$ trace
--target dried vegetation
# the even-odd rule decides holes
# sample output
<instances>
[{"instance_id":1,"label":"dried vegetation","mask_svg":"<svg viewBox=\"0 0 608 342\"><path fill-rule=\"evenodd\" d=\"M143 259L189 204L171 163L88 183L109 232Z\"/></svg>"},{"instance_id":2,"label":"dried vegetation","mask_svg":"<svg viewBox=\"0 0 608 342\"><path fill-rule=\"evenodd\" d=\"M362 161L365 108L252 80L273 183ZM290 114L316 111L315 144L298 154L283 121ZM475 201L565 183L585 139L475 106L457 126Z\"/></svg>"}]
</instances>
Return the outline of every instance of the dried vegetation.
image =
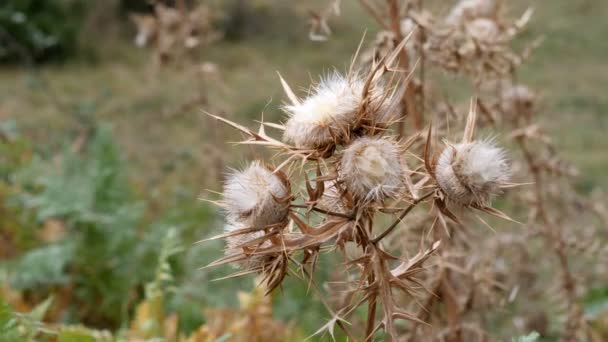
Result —
<instances>
[{"instance_id":1,"label":"dried vegetation","mask_svg":"<svg viewBox=\"0 0 608 342\"><path fill-rule=\"evenodd\" d=\"M489 0L460 0L444 17L424 8L424 1L359 0L382 29L369 48L362 42L345 74L337 71L321 78L306 94L297 95L283 78L279 78L287 97L285 123L262 122L256 131L219 116L208 114L242 132L246 138L238 144L264 147L275 153L270 162L255 161L243 170L228 174L220 204L226 213L228 223L223 233L210 239L226 239L226 255L208 265L237 264L241 268L234 276L260 273L268 293L279 287L287 275L304 279L325 304L332 317L317 333L334 334L337 325L351 340L373 340L382 336L394 341L417 340L480 341L536 331L543 336L557 334L562 341L602 340L581 308L581 294L606 277L597 262L608 255L600 228L606 226L606 211L598 202L578 195L570 182L577 170L561 159L551 140L536 122L537 98L533 90L517 82L517 70L540 41L536 40L517 52L512 41L524 30L533 13L531 9L514 19L506 15L505 2ZM428 70L457 74L468 79L475 92L466 111L441 97L441 85L427 77ZM338 13L339 2L331 2L327 10L314 14L311 35L316 40L331 40L328 20ZM316 285L315 272L322 252L343 263L326 286ZM591 271L577 272L570 256L581 252ZM479 126L510 140L501 148L496 138L478 137ZM504 213L491 205L498 195L510 213ZM320 27L325 35L317 39ZM548 328L547 322L561 322Z\"/></svg>"}]
</instances>

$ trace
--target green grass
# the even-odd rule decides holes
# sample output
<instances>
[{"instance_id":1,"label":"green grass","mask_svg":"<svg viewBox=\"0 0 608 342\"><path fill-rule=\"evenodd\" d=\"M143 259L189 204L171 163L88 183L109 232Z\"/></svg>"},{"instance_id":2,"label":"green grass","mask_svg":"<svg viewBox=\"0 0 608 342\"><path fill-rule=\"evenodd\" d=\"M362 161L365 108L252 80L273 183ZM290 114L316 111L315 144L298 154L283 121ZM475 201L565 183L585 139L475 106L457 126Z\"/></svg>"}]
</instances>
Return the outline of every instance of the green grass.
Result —
<instances>
[{"instance_id":1,"label":"green grass","mask_svg":"<svg viewBox=\"0 0 608 342\"><path fill-rule=\"evenodd\" d=\"M262 110L267 118L279 119L282 113L277 109L283 98L276 72L280 72L295 89L307 88L310 79L334 68L345 69L365 29L369 29L368 40L372 39L375 26L356 4L348 2L344 7L342 15L334 21L335 34L329 42L317 43L306 40L306 24L303 18L285 29L285 40L275 33L271 37L259 36L244 41L220 43L208 49L201 59L219 64L220 79L202 80L188 71L172 69L166 70L156 77L150 74L150 60L145 51L135 49L123 43L101 52L98 63L79 62L58 66L47 66L35 73L20 69L0 69L0 118L16 118L20 127L42 144L52 144L67 134L74 134L80 124L92 119L112 123L121 146L135 165L136 174L145 171L144 179L157 180L166 176L158 171L168 164L180 163L196 171L204 168L206 160L199 151L218 128L200 115L198 107L167 118L162 113L175 112L181 104L198 96L200 81L207 88L209 103L205 108L213 112L228 112L246 121L258 118ZM602 137L608 122L604 113L608 107L605 91L608 87L608 65L604 61L608 49L603 22L604 14L608 12L608 4L603 2L558 0L551 3L518 0L513 13L518 14L527 3L537 8L525 40L543 35L546 39L517 77L540 91L542 96L543 120L548 124L565 156L575 162L582 170L584 181L606 187L608 183L601 170L608 164L608 154L602 152L608 147L608 140ZM190 174L187 180L200 180Z\"/></svg>"}]
</instances>

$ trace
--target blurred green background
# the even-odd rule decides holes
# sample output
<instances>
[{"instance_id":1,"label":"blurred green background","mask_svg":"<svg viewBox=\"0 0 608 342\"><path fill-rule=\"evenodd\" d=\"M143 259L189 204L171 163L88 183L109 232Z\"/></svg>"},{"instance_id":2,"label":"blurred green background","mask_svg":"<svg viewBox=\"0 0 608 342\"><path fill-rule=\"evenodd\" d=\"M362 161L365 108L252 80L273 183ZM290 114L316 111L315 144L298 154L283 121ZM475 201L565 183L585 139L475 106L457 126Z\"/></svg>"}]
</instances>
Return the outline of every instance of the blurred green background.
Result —
<instances>
[{"instance_id":1,"label":"blurred green background","mask_svg":"<svg viewBox=\"0 0 608 342\"><path fill-rule=\"evenodd\" d=\"M178 313L180 330L189 333L205 322L204 308L237 307L236 290L252 291L253 279L210 281L235 271L227 267L198 270L221 255L222 243L192 244L222 230L222 219L215 208L197 197L215 198L204 190L218 190L225 166L241 167L247 158L260 152L245 148L237 149L224 143L240 137L202 115L201 108L253 125L263 112L266 119L281 120L280 106L283 97L277 71L295 88L302 89L326 70L346 68L365 30L369 42L378 28L355 1L343 1L341 16L331 19L333 34L326 43L308 40L308 11L324 8L326 1L236 0L206 2L221 14L212 27L223 34L223 39L198 48L196 57L155 68L152 48L137 48L133 43L135 28L129 17L130 10L144 12L150 8L143 1L5 0L0 5L0 282L4 284L3 297L17 293L24 308L31 309L51 296L54 300L45 316L57 323L80 324L113 331L128 330L138 305L146 296L146 288L158 278L161 252L179 246L179 251L166 258L172 279L164 283L166 312ZM582 170L576 184L583 193L598 187L607 188L608 110L608 51L607 28L608 2L595 0L516 0L508 3L512 14L519 15L528 5L537 9L523 40L544 36L544 41L517 77L539 91L544 122L564 155ZM290 278L274 298L274 316L285 323L296 320L298 329L307 335L317 330L328 317L321 305L299 280Z\"/></svg>"}]
</instances>

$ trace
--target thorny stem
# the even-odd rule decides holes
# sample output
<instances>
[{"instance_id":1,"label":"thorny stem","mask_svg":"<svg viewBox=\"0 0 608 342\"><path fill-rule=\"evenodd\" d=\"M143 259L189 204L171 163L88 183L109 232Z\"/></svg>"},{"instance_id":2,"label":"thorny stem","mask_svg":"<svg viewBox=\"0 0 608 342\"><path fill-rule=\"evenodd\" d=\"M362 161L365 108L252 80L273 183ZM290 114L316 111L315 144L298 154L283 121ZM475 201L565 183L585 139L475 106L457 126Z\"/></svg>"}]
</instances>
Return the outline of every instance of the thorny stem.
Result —
<instances>
[{"instance_id":1,"label":"thorny stem","mask_svg":"<svg viewBox=\"0 0 608 342\"><path fill-rule=\"evenodd\" d=\"M426 300L424 305L418 313L417 318L421 321L426 321L430 316L432 306L441 299L445 304L445 309L448 314L449 333L447 341L457 342L462 341L460 314L458 304L455 299L454 289L450 283L450 270L443 266L439 270L437 279L433 286L433 288ZM417 330L419 325L417 321L414 321L411 330L409 341L417 341ZM442 230L434 230L435 238L442 240ZM446 232L447 236L452 236L452 228L448 227ZM453 240L447 239L448 243ZM443 251L442 258L446 250Z\"/></svg>"},{"instance_id":2,"label":"thorny stem","mask_svg":"<svg viewBox=\"0 0 608 342\"><path fill-rule=\"evenodd\" d=\"M376 244L393 231L398 225L409 213L415 206L435 193L432 191L415 200L411 203L389 227L383 232L378 236L371 241L371 243Z\"/></svg>"},{"instance_id":3,"label":"thorny stem","mask_svg":"<svg viewBox=\"0 0 608 342\"><path fill-rule=\"evenodd\" d=\"M435 286L433 286L433 290L429 294L423 306L417 316L420 321L427 321L430 315L430 311L438 296L435 294L440 292L442 281L441 283L441 278L443 278L443 271L439 275L438 279ZM416 335L419 324L418 322L414 321L411 330L409 341L416 342Z\"/></svg>"},{"instance_id":4,"label":"thorny stem","mask_svg":"<svg viewBox=\"0 0 608 342\"><path fill-rule=\"evenodd\" d=\"M364 9L368 11L370 14L377 22L384 29L388 29L384 20L383 16L373 7L371 5L367 0L359 0L360 4L362 5Z\"/></svg>"},{"instance_id":5,"label":"thorny stem","mask_svg":"<svg viewBox=\"0 0 608 342\"><path fill-rule=\"evenodd\" d=\"M293 204L289 206L296 208L310 209L310 210L325 214L327 215L339 217L347 219L352 220L354 219L354 215L350 214L346 214L335 212L334 212L316 207L315 206L311 207L307 205Z\"/></svg>"},{"instance_id":6,"label":"thorny stem","mask_svg":"<svg viewBox=\"0 0 608 342\"><path fill-rule=\"evenodd\" d=\"M374 324L376 321L376 295L373 295L369 300L369 304L366 306L368 307L367 312L367 327L365 330L365 341L372 341L374 332ZM370 283L374 281L373 275L369 278Z\"/></svg>"},{"instance_id":7,"label":"thorny stem","mask_svg":"<svg viewBox=\"0 0 608 342\"><path fill-rule=\"evenodd\" d=\"M310 273L302 266L301 268L303 273L309 281L314 291L317 292L321 302L332 316L335 316L336 314L329 304L325 300ZM344 332L350 340L355 341L357 340L352 334L345 326L343 322L338 319L337 318L336 323Z\"/></svg>"},{"instance_id":8,"label":"thorny stem","mask_svg":"<svg viewBox=\"0 0 608 342\"><path fill-rule=\"evenodd\" d=\"M420 63L420 77L421 83L420 81L421 86L420 91L420 113L421 119L424 115L425 111L425 90L424 88L426 75L425 68L425 52L423 48L426 38L425 29L421 26L419 26L420 34L421 38L419 47ZM421 13L423 9L423 0L418 0L418 9Z\"/></svg>"},{"instance_id":9,"label":"thorny stem","mask_svg":"<svg viewBox=\"0 0 608 342\"><path fill-rule=\"evenodd\" d=\"M368 304L368 314L365 333L365 341L373 341L373 335L375 327L375 323L377 295L376 293L373 293L369 299ZM364 228L365 240L369 242L370 241L367 235L372 233L373 218L370 214L366 221L368 226L366 230ZM374 284L375 280L375 276L373 272L368 276L368 284ZM368 245L368 250L370 250L374 247Z\"/></svg>"},{"instance_id":10,"label":"thorny stem","mask_svg":"<svg viewBox=\"0 0 608 342\"><path fill-rule=\"evenodd\" d=\"M423 124L421 115L416 108L415 95L415 89L411 86L407 88L402 100L403 105L401 119L398 123L398 131L399 137L403 136L405 127L404 117L408 114L412 115L414 126L415 130L421 130ZM389 8L390 26L395 38L396 42L400 42L403 40L403 36L401 32L401 24L399 4L397 0L387 0ZM405 49L401 49L400 54L399 62L402 69L409 71L410 63L409 58Z\"/></svg>"},{"instance_id":11,"label":"thorny stem","mask_svg":"<svg viewBox=\"0 0 608 342\"><path fill-rule=\"evenodd\" d=\"M567 256L565 253L565 242L559 233L551 228L556 226L550 218L545 207L543 199L541 170L535 162L532 154L524 140L524 137L518 137L517 142L524 156L530 172L533 177L535 189L535 204L541 223L542 228L541 233L554 252L558 259L562 275L562 285L568 301L568 305L570 309L575 310L572 312L581 313L576 302L575 285L575 281L569 267ZM566 335L569 331L564 331L562 335L562 339L567 339Z\"/></svg>"},{"instance_id":12,"label":"thorny stem","mask_svg":"<svg viewBox=\"0 0 608 342\"><path fill-rule=\"evenodd\" d=\"M373 341L373 335L375 326L376 306L377 308L376 301L377 295L373 294L369 300L368 305L368 313L366 329L365 334L365 341ZM369 277L368 283L370 284L374 283L374 277L373 272Z\"/></svg>"},{"instance_id":13,"label":"thorny stem","mask_svg":"<svg viewBox=\"0 0 608 342\"><path fill-rule=\"evenodd\" d=\"M439 296L430 298L432 300L440 300L444 303L446 312L447 313L448 331L447 340L453 342L458 342L462 341L461 320L460 309L457 300L455 291L451 284L450 277L450 270L444 266L442 266L436 290ZM445 233L449 236L452 236L452 227L448 227ZM436 238L440 239L442 232L441 230L435 230ZM442 261L450 248L444 250L440 257ZM447 243L454 242L450 238Z\"/></svg>"}]
</instances>

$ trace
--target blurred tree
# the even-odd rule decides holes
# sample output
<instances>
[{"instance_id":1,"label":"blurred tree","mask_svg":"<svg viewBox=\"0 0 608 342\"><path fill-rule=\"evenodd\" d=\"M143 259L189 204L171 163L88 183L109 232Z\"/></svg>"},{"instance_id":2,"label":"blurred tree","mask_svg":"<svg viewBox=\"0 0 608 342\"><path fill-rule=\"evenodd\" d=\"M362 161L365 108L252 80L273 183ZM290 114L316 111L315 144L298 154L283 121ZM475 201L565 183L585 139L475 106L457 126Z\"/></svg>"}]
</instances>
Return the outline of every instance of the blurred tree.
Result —
<instances>
[{"instance_id":1,"label":"blurred tree","mask_svg":"<svg viewBox=\"0 0 608 342\"><path fill-rule=\"evenodd\" d=\"M0 62L16 62L32 64L53 59L61 59L73 54L76 50L77 42L77 35L86 3L82 0L3 0L0 4Z\"/></svg>"}]
</instances>

